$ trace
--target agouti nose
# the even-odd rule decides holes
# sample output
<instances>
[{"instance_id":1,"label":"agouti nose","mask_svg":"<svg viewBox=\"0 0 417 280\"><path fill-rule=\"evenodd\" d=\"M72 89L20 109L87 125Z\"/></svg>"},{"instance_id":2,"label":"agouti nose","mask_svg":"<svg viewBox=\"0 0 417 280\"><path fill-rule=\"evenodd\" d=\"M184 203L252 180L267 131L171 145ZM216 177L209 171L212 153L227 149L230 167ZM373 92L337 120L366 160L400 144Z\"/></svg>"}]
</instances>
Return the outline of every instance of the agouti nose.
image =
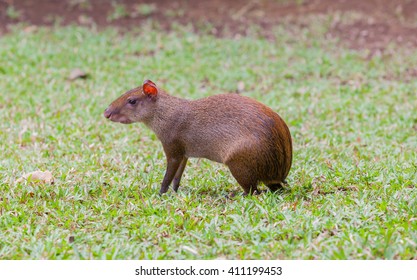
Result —
<instances>
[{"instance_id":1,"label":"agouti nose","mask_svg":"<svg viewBox=\"0 0 417 280\"><path fill-rule=\"evenodd\" d=\"M111 108L107 108L104 112L104 117L106 118L110 118L110 117L112 113L110 109Z\"/></svg>"}]
</instances>

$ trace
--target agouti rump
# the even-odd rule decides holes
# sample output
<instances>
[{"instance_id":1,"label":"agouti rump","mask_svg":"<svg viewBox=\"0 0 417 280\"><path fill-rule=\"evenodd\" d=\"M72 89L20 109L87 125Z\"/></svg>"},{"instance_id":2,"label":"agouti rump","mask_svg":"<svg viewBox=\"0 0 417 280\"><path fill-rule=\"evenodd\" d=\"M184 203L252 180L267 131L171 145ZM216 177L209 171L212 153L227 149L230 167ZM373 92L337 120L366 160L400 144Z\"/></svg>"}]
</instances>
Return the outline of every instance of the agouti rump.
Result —
<instances>
[{"instance_id":1,"label":"agouti rump","mask_svg":"<svg viewBox=\"0 0 417 280\"><path fill-rule=\"evenodd\" d=\"M225 164L247 195L256 192L258 183L263 182L272 192L281 187L290 170L292 159L292 142L290 132L287 126L278 114L268 107L250 98L236 94L220 94L197 100L188 100L172 96L160 89L151 80L146 80L142 87L135 88L127 92L114 101L104 112L104 116L112 121L127 124L138 122L142 122L154 131L161 142L167 159L167 169L160 190L161 194L168 191L169 186L173 181L173 190L178 191L181 178L189 157L204 158L217 162Z\"/></svg>"}]
</instances>

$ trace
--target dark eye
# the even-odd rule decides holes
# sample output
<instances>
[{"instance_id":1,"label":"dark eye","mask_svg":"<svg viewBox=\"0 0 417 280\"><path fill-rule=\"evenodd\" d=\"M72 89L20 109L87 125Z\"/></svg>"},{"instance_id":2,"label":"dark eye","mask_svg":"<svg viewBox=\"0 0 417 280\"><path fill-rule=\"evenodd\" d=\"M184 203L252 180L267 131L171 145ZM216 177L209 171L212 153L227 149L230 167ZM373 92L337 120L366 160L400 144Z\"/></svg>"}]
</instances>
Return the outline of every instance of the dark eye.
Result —
<instances>
[{"instance_id":1,"label":"dark eye","mask_svg":"<svg viewBox=\"0 0 417 280\"><path fill-rule=\"evenodd\" d=\"M132 105L136 104L137 100L135 99L130 99L129 98L128 103Z\"/></svg>"}]
</instances>

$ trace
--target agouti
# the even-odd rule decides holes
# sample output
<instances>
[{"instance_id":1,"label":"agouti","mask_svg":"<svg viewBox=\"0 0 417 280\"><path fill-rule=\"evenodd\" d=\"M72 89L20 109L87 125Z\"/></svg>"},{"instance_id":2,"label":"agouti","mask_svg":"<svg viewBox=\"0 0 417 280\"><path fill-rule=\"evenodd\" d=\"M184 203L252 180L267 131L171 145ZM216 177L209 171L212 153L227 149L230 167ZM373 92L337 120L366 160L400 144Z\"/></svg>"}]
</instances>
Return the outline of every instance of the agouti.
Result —
<instances>
[{"instance_id":1,"label":"agouti","mask_svg":"<svg viewBox=\"0 0 417 280\"><path fill-rule=\"evenodd\" d=\"M290 170L292 159L292 141L288 127L278 114L268 107L250 98L236 94L220 94L193 101L175 97L168 94L159 88L151 80L146 80L142 86L130 90L111 103L105 111L104 116L112 121L127 124L138 122L142 122L154 131L161 142L167 159L167 169L160 190L160 194L166 193L173 180L173 190L178 191L181 178L189 157L204 158L227 165L234 177L241 186L246 194L258 193L257 186L262 181L272 192L281 187Z\"/></svg>"}]
</instances>

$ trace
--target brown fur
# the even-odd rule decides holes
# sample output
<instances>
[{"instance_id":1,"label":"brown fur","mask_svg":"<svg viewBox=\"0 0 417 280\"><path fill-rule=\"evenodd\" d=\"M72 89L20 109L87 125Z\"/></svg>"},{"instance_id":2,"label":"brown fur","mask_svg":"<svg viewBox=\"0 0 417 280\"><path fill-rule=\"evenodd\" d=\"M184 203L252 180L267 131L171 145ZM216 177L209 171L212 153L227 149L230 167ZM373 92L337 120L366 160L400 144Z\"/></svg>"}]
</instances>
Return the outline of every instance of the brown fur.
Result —
<instances>
[{"instance_id":1,"label":"brown fur","mask_svg":"<svg viewBox=\"0 0 417 280\"><path fill-rule=\"evenodd\" d=\"M205 158L218 162L226 164L237 181L248 195L257 192L257 184L262 182L275 192L285 181L290 169L292 160L292 144L290 132L287 126L280 116L264 105L250 98L235 94L222 94L192 101L172 96L158 89L157 95L145 94L141 87L129 91L114 101L106 110L104 115L112 121L125 123L142 122L152 129L162 143L167 159L167 169L161 186L160 193L165 193L173 180L173 189L177 191L188 158L192 157ZM129 104L128 100L133 98L137 100L136 105Z\"/></svg>"}]
</instances>

